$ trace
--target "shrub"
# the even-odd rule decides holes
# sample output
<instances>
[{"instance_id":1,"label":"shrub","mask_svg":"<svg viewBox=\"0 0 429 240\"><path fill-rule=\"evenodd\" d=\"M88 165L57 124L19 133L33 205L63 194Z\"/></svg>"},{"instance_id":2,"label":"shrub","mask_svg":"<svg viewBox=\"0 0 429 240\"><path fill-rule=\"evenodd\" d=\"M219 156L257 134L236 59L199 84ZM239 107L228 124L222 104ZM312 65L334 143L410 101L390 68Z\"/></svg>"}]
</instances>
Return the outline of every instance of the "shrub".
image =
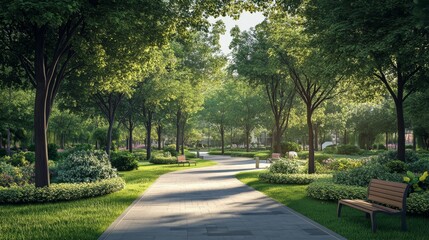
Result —
<instances>
[{"instance_id":1,"label":"shrub","mask_svg":"<svg viewBox=\"0 0 429 240\"><path fill-rule=\"evenodd\" d=\"M264 172L259 174L259 179L262 181L270 183L283 184L308 184L316 180L321 179L331 178L332 176L333 175L325 174L286 174L278 173Z\"/></svg>"},{"instance_id":2,"label":"shrub","mask_svg":"<svg viewBox=\"0 0 429 240\"><path fill-rule=\"evenodd\" d=\"M398 159L397 152L398 151L387 151L378 155L374 160L381 164L387 164L387 162ZM415 151L410 150L406 150L405 153L405 161L406 163L410 163L418 161L418 156Z\"/></svg>"},{"instance_id":3,"label":"shrub","mask_svg":"<svg viewBox=\"0 0 429 240\"><path fill-rule=\"evenodd\" d=\"M404 182L405 182L409 185L410 185L412 193L413 192L417 192L426 191L429 187L429 181L428 182L427 179L429 180L428 176L428 171L426 171L420 176L416 175L413 173L409 171L407 171L406 176L403 177Z\"/></svg>"},{"instance_id":4,"label":"shrub","mask_svg":"<svg viewBox=\"0 0 429 240\"><path fill-rule=\"evenodd\" d=\"M315 154L315 158L314 156L316 162L322 163L325 160L333 158L332 157L332 155L328 154ZM308 155L307 158L308 160Z\"/></svg>"},{"instance_id":5,"label":"shrub","mask_svg":"<svg viewBox=\"0 0 429 240\"><path fill-rule=\"evenodd\" d=\"M14 166L24 166L29 164L29 161L26 160L25 153L24 152L20 152L13 154L10 158L9 163ZM4 157L7 158L9 157Z\"/></svg>"},{"instance_id":6,"label":"shrub","mask_svg":"<svg viewBox=\"0 0 429 240\"><path fill-rule=\"evenodd\" d=\"M13 185L22 185L26 183L22 180L23 176L22 171L18 168L11 165L1 160L0 165L0 186L5 187L9 187Z\"/></svg>"},{"instance_id":7,"label":"shrub","mask_svg":"<svg viewBox=\"0 0 429 240\"><path fill-rule=\"evenodd\" d=\"M52 143L50 144L48 144L48 155L49 159L54 160L58 160L58 146L56 144Z\"/></svg>"},{"instance_id":8,"label":"shrub","mask_svg":"<svg viewBox=\"0 0 429 240\"><path fill-rule=\"evenodd\" d=\"M386 150L387 149L384 144L373 144L372 148L374 149L381 150Z\"/></svg>"},{"instance_id":9,"label":"shrub","mask_svg":"<svg viewBox=\"0 0 429 240\"><path fill-rule=\"evenodd\" d=\"M153 164L173 164L177 163L177 161L176 157L167 157L152 155L152 156L149 162Z\"/></svg>"},{"instance_id":10,"label":"shrub","mask_svg":"<svg viewBox=\"0 0 429 240\"><path fill-rule=\"evenodd\" d=\"M133 154L126 152L112 152L110 159L110 161L113 167L120 171L129 171L133 170L138 169L138 162L137 158Z\"/></svg>"},{"instance_id":11,"label":"shrub","mask_svg":"<svg viewBox=\"0 0 429 240\"><path fill-rule=\"evenodd\" d=\"M327 173L332 172L329 169L320 163L316 161L315 162L315 171L318 173ZM308 172L308 161L306 161L304 165L301 167L301 171L299 171L305 174L309 173Z\"/></svg>"},{"instance_id":12,"label":"shrub","mask_svg":"<svg viewBox=\"0 0 429 240\"><path fill-rule=\"evenodd\" d=\"M47 202L52 202L73 200L104 195L124 189L125 183L122 178L116 177L117 178L105 179L100 181L87 183L69 183L51 184L50 187L37 188L33 185L18 186L14 186L7 188L0 187L0 203L24 203Z\"/></svg>"},{"instance_id":13,"label":"shrub","mask_svg":"<svg viewBox=\"0 0 429 240\"><path fill-rule=\"evenodd\" d=\"M345 171L341 171L334 173L333 177L334 183L340 184L362 186L368 186L371 179L378 179L398 182L402 182L402 177L400 174L390 173L387 167L377 163L372 164L366 164L361 167L352 169Z\"/></svg>"},{"instance_id":14,"label":"shrub","mask_svg":"<svg viewBox=\"0 0 429 240\"><path fill-rule=\"evenodd\" d=\"M196 156L197 158L196 153L190 152L185 152L185 155L187 159L190 158L196 158Z\"/></svg>"},{"instance_id":15,"label":"shrub","mask_svg":"<svg viewBox=\"0 0 429 240\"><path fill-rule=\"evenodd\" d=\"M103 151L78 151L71 154L63 160L58 163L58 175L56 180L59 182L73 183L80 182L94 182L99 180L112 178L117 177L116 171L112 168L107 154Z\"/></svg>"},{"instance_id":16,"label":"shrub","mask_svg":"<svg viewBox=\"0 0 429 240\"><path fill-rule=\"evenodd\" d=\"M299 166L297 162L292 160L279 160L275 162L269 167L269 171L273 173L280 173L287 174L298 173L299 171Z\"/></svg>"},{"instance_id":17,"label":"shrub","mask_svg":"<svg viewBox=\"0 0 429 240\"><path fill-rule=\"evenodd\" d=\"M255 157L259 157L259 159L265 159L270 158L271 154L269 153L257 153L253 156Z\"/></svg>"},{"instance_id":18,"label":"shrub","mask_svg":"<svg viewBox=\"0 0 429 240\"><path fill-rule=\"evenodd\" d=\"M313 198L321 200L329 200L350 199L366 199L367 195L367 187L353 186L344 185L336 184L331 181L315 181L317 182L310 183L307 189L307 195Z\"/></svg>"},{"instance_id":19,"label":"shrub","mask_svg":"<svg viewBox=\"0 0 429 240\"><path fill-rule=\"evenodd\" d=\"M394 173L404 173L406 170L406 164L403 162L399 160L394 160L387 163L386 166L389 170L389 172Z\"/></svg>"},{"instance_id":20,"label":"shrub","mask_svg":"<svg viewBox=\"0 0 429 240\"><path fill-rule=\"evenodd\" d=\"M167 145L164 149L164 151L169 152L171 152L169 153L173 156L178 156L178 152L176 152L176 144L169 144L171 145Z\"/></svg>"},{"instance_id":21,"label":"shrub","mask_svg":"<svg viewBox=\"0 0 429 240\"><path fill-rule=\"evenodd\" d=\"M361 149L357 146L353 145L340 145L338 146L337 147L337 153L339 154L350 155L354 155L359 154L360 150Z\"/></svg>"},{"instance_id":22,"label":"shrub","mask_svg":"<svg viewBox=\"0 0 429 240\"><path fill-rule=\"evenodd\" d=\"M284 154L290 151L300 152L302 149L301 145L295 142L285 142L281 143L281 145L282 153Z\"/></svg>"},{"instance_id":23,"label":"shrub","mask_svg":"<svg viewBox=\"0 0 429 240\"><path fill-rule=\"evenodd\" d=\"M72 149L74 151L85 151L94 150L94 149L93 145L89 144L79 144L75 145Z\"/></svg>"},{"instance_id":24,"label":"shrub","mask_svg":"<svg viewBox=\"0 0 429 240\"><path fill-rule=\"evenodd\" d=\"M35 152L27 151L25 152L23 152L26 160L30 163L34 163L35 161Z\"/></svg>"},{"instance_id":25,"label":"shrub","mask_svg":"<svg viewBox=\"0 0 429 240\"><path fill-rule=\"evenodd\" d=\"M411 193L407 199L407 212L413 213L416 214L429 215L429 191L424 191L426 192L418 193Z\"/></svg>"},{"instance_id":26,"label":"shrub","mask_svg":"<svg viewBox=\"0 0 429 240\"><path fill-rule=\"evenodd\" d=\"M246 157L253 158L255 156L255 152L231 152L230 156L231 155L233 157Z\"/></svg>"},{"instance_id":27,"label":"shrub","mask_svg":"<svg viewBox=\"0 0 429 240\"><path fill-rule=\"evenodd\" d=\"M324 153L329 154L335 154L337 152L337 148L336 145L331 145L326 147L323 149L323 151Z\"/></svg>"},{"instance_id":28,"label":"shrub","mask_svg":"<svg viewBox=\"0 0 429 240\"><path fill-rule=\"evenodd\" d=\"M132 153L136 159L140 162L145 161L146 159L146 152L134 152Z\"/></svg>"},{"instance_id":29,"label":"shrub","mask_svg":"<svg viewBox=\"0 0 429 240\"><path fill-rule=\"evenodd\" d=\"M425 171L429 171L429 159L420 159L422 160L418 160L418 161L406 164L409 171L421 173Z\"/></svg>"},{"instance_id":30,"label":"shrub","mask_svg":"<svg viewBox=\"0 0 429 240\"><path fill-rule=\"evenodd\" d=\"M351 169L359 167L363 165L362 161L346 158L342 158L340 159L336 159L327 164L327 168L334 171L342 171Z\"/></svg>"}]
</instances>

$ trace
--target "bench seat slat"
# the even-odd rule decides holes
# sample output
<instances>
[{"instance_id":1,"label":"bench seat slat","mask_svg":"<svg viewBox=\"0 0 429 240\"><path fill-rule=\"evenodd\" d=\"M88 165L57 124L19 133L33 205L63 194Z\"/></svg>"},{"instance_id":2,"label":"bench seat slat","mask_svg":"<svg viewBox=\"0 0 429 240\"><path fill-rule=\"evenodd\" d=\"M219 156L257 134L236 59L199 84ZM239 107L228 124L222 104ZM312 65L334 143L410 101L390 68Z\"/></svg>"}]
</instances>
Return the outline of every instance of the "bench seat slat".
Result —
<instances>
[{"instance_id":1,"label":"bench seat slat","mask_svg":"<svg viewBox=\"0 0 429 240\"><path fill-rule=\"evenodd\" d=\"M395 214L395 213L399 213L400 211L396 209L394 209L376 204L370 203L366 201L362 200L340 200L341 203L349 206L359 208L359 210L370 213L370 212L381 211L390 213Z\"/></svg>"}]
</instances>

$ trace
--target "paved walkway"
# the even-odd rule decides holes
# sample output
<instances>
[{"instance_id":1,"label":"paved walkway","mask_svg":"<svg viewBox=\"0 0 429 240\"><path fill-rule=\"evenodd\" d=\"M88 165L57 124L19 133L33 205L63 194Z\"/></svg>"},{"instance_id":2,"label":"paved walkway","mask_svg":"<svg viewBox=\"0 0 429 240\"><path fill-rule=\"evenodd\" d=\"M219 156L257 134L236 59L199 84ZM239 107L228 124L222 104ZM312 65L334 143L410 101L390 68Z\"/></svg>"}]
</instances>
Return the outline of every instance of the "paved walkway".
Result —
<instances>
[{"instance_id":1,"label":"paved walkway","mask_svg":"<svg viewBox=\"0 0 429 240\"><path fill-rule=\"evenodd\" d=\"M110 226L100 238L112 240L127 239L158 239L186 240L227 239L265 240L296 239L345 239L340 236L240 182L234 177L237 172L255 169L254 161L244 158L232 158L224 156L205 157L220 162L217 166L174 172L163 175ZM268 165L262 162L261 167L265 167Z\"/></svg>"}]
</instances>

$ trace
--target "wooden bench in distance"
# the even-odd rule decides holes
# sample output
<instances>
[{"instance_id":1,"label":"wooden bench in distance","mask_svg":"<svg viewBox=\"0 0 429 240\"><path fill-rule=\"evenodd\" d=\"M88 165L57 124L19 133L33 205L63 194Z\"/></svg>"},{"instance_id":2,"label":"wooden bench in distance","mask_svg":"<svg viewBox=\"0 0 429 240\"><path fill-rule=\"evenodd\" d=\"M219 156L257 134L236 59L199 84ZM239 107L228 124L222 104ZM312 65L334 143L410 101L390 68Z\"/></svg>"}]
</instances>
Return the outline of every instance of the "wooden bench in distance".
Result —
<instances>
[{"instance_id":1,"label":"wooden bench in distance","mask_svg":"<svg viewBox=\"0 0 429 240\"><path fill-rule=\"evenodd\" d=\"M280 160L281 153L280 155L280 153L272 153L272 154L271 158L269 158L265 161L268 162L272 163L278 160Z\"/></svg>"},{"instance_id":2,"label":"wooden bench in distance","mask_svg":"<svg viewBox=\"0 0 429 240\"><path fill-rule=\"evenodd\" d=\"M196 167L196 161L188 160L187 161L185 155L179 155L177 158L177 163L178 165L182 164L184 166L185 163L189 164L188 165L189 167L192 162Z\"/></svg>"},{"instance_id":3,"label":"wooden bench in distance","mask_svg":"<svg viewBox=\"0 0 429 240\"><path fill-rule=\"evenodd\" d=\"M376 222L375 215L378 213L382 213L392 215L401 215L402 230L407 230L406 219L406 198L408 194L409 188L408 184L385 181L384 180L372 179L368 188L368 195L367 200L356 200L344 199L340 200L339 199L337 213L340 218L342 205L345 205L362 211L366 213L367 218L370 217L372 230L374 233L376 230Z\"/></svg>"}]
</instances>

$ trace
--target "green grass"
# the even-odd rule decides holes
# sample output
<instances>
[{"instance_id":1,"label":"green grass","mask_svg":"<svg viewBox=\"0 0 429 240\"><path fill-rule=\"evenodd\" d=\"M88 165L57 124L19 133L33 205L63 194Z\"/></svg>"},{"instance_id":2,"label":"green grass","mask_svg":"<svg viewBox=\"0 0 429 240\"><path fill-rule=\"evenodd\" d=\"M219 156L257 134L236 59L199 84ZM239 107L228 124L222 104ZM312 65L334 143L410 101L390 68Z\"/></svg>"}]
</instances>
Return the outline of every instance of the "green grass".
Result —
<instances>
[{"instance_id":1,"label":"green grass","mask_svg":"<svg viewBox=\"0 0 429 240\"><path fill-rule=\"evenodd\" d=\"M348 207L343 207L341 222L337 219L336 214L337 203L333 202L322 201L313 199L306 196L306 185L284 185L264 183L258 180L258 172L247 172L237 174L237 178L244 183L261 192L281 203L310 218L324 226L351 240L372 239L411 239L415 240L420 239L429 239L429 228L427 227L429 220L427 217L417 216L407 216L408 231L403 233L400 229L400 220L399 216L389 216L381 214L377 216L378 231L375 234L371 232L371 227L370 220L365 218L364 213Z\"/></svg>"},{"instance_id":2,"label":"green grass","mask_svg":"<svg viewBox=\"0 0 429 240\"><path fill-rule=\"evenodd\" d=\"M0 205L0 239L97 239L118 216L145 190L161 175L172 171L188 169L193 167L179 167L176 165L147 165L147 163L141 165L139 170L128 172L121 172L120 174L125 180L127 184L125 189L115 193L100 197L68 202L64 202L41 204L13 205ZM215 162L204 160L198 160L198 164L196 167L201 167L215 165Z\"/></svg>"}]
</instances>

